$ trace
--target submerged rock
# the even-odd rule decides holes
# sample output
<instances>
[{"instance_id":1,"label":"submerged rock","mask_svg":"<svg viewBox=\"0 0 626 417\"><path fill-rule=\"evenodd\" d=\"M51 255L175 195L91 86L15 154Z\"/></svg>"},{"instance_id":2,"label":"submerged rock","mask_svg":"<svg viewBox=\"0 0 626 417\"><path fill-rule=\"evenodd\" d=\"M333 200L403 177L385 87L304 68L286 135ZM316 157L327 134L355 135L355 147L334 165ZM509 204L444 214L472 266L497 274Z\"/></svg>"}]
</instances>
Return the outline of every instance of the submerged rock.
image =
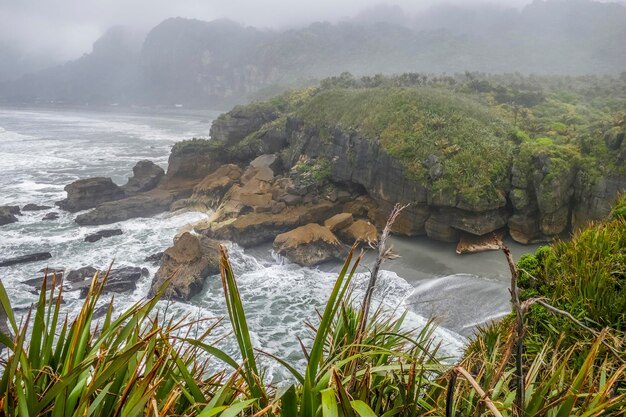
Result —
<instances>
[{"instance_id":1,"label":"submerged rock","mask_svg":"<svg viewBox=\"0 0 626 417\"><path fill-rule=\"evenodd\" d=\"M14 265L18 264L27 263L45 260L49 259L53 256L48 252L38 252L40 253L35 253L7 259L3 261L0 261L0 267L5 267Z\"/></svg>"},{"instance_id":2,"label":"submerged rock","mask_svg":"<svg viewBox=\"0 0 626 417\"><path fill-rule=\"evenodd\" d=\"M26 204L22 209L22 211L37 211L46 210L51 208L50 206L40 205L32 203L28 203L30 204Z\"/></svg>"},{"instance_id":3,"label":"submerged rock","mask_svg":"<svg viewBox=\"0 0 626 417\"><path fill-rule=\"evenodd\" d=\"M47 213L42 219L42 221L53 221L58 219L59 217L59 213L55 212L49 212L51 213Z\"/></svg>"},{"instance_id":4,"label":"submerged rock","mask_svg":"<svg viewBox=\"0 0 626 417\"><path fill-rule=\"evenodd\" d=\"M91 266L86 266L75 270L71 270L70 272L66 274L65 279L66 281L75 283L84 281L87 279L91 280L98 271L97 269Z\"/></svg>"},{"instance_id":5,"label":"submerged rock","mask_svg":"<svg viewBox=\"0 0 626 417\"><path fill-rule=\"evenodd\" d=\"M19 221L16 216L17 215L21 214L18 206L0 206L0 226L12 223Z\"/></svg>"},{"instance_id":6,"label":"submerged rock","mask_svg":"<svg viewBox=\"0 0 626 417\"><path fill-rule=\"evenodd\" d=\"M138 162L133 168L133 176L129 178L127 184L121 187L127 197L142 192L151 190L157 186L165 174L164 170L159 166L148 160L143 160Z\"/></svg>"},{"instance_id":7,"label":"submerged rock","mask_svg":"<svg viewBox=\"0 0 626 417\"><path fill-rule=\"evenodd\" d=\"M101 240L102 238L106 238L123 234L122 230L120 229L104 229L106 230L101 230L92 234L87 235L84 240L87 242L91 242L92 243Z\"/></svg>"},{"instance_id":8,"label":"submerged rock","mask_svg":"<svg viewBox=\"0 0 626 417\"><path fill-rule=\"evenodd\" d=\"M153 279L151 290L152 295L156 294L164 283L169 279L170 280L164 295L175 299L188 300L202 289L206 277L219 272L219 242L205 237L185 232L175 241L174 245L166 250L163 254L160 267Z\"/></svg>"},{"instance_id":9,"label":"submerged rock","mask_svg":"<svg viewBox=\"0 0 626 417\"><path fill-rule=\"evenodd\" d=\"M341 244L337 238L327 227L312 223L297 228L285 233L279 234L275 239L273 245L274 249L279 255L284 256L292 262L296 263L302 266L314 266L333 259L341 259L344 253Z\"/></svg>"},{"instance_id":10,"label":"submerged rock","mask_svg":"<svg viewBox=\"0 0 626 417\"><path fill-rule=\"evenodd\" d=\"M83 179L75 181L68 185L64 188L67 193L67 198L56 203L61 208L71 212L75 212L96 207L99 204L106 202L120 199L124 197L124 193L123 189L114 183L110 178L98 177Z\"/></svg>"},{"instance_id":11,"label":"submerged rock","mask_svg":"<svg viewBox=\"0 0 626 417\"><path fill-rule=\"evenodd\" d=\"M150 273L146 268L134 267L121 267L123 268L112 269L109 273L102 292L124 292L136 290L137 283L141 278L146 276ZM72 285L70 289L71 291L80 290L80 298L85 298L89 291L91 284L91 280L83 280ZM99 277L100 280L104 277L105 271L102 271Z\"/></svg>"}]
</instances>

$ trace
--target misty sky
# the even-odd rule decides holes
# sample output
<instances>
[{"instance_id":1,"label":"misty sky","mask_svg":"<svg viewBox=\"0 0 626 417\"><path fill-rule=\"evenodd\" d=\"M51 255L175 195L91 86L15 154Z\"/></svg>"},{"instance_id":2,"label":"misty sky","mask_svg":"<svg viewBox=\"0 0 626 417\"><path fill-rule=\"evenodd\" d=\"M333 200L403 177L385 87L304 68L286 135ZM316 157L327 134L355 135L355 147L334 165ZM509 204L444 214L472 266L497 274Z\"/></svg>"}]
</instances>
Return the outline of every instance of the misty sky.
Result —
<instances>
[{"instance_id":1,"label":"misty sky","mask_svg":"<svg viewBox=\"0 0 626 417\"><path fill-rule=\"evenodd\" d=\"M319 20L335 21L355 15L360 11L376 4L381 4L380 0L99 0L0 0L0 44L16 46L24 54L46 55L59 60L73 59L91 50L92 43L110 27L118 24L131 26L147 30L166 18L178 16L208 20L226 17L245 24L261 27L282 27L300 25ZM436 0L396 0L387 3L397 5L409 12L415 12L436 3ZM511 6L519 6L531 0L493 0L489 3ZM479 0L452 0L447 3L466 3Z\"/></svg>"}]
</instances>

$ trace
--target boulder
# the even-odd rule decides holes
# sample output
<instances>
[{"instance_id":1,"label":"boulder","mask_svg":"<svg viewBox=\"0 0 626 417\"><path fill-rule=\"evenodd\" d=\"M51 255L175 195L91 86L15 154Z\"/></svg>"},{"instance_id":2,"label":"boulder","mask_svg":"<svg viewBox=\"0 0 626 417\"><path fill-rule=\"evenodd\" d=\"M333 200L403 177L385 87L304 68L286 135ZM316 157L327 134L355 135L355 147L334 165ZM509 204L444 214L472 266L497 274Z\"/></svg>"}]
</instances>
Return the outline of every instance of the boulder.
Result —
<instances>
[{"instance_id":1,"label":"boulder","mask_svg":"<svg viewBox=\"0 0 626 417\"><path fill-rule=\"evenodd\" d=\"M87 235L84 240L87 242L91 242L92 243L101 240L102 238L106 238L123 234L122 230L120 229L105 229L99 231L92 234Z\"/></svg>"},{"instance_id":2,"label":"boulder","mask_svg":"<svg viewBox=\"0 0 626 417\"><path fill-rule=\"evenodd\" d=\"M275 239L273 245L275 251L280 255L285 257L291 261L302 266L314 266L333 259L340 259L343 254L342 245L334 234L326 227L313 223L297 228L285 233L279 234Z\"/></svg>"},{"instance_id":3,"label":"boulder","mask_svg":"<svg viewBox=\"0 0 626 417\"><path fill-rule=\"evenodd\" d=\"M49 259L53 256L48 252L38 252L40 253L35 253L7 259L3 261L0 261L0 267L5 267L14 265L18 264L27 263L45 260Z\"/></svg>"},{"instance_id":4,"label":"boulder","mask_svg":"<svg viewBox=\"0 0 626 417\"><path fill-rule=\"evenodd\" d=\"M32 203L28 203L30 204L26 204L22 209L22 211L37 211L50 209L52 207L48 206L40 205Z\"/></svg>"},{"instance_id":5,"label":"boulder","mask_svg":"<svg viewBox=\"0 0 626 417\"><path fill-rule=\"evenodd\" d=\"M69 282L76 283L81 282L87 280L91 281L91 280L98 270L91 266L86 266L75 270L71 270L70 272L65 275L65 280Z\"/></svg>"},{"instance_id":6,"label":"boulder","mask_svg":"<svg viewBox=\"0 0 626 417\"><path fill-rule=\"evenodd\" d=\"M102 203L110 201L118 200L124 197L124 193L123 189L114 183L110 178L98 177L83 179L75 181L65 187L67 194L67 199L55 203L60 207L65 210L72 212L93 208Z\"/></svg>"},{"instance_id":7,"label":"boulder","mask_svg":"<svg viewBox=\"0 0 626 417\"><path fill-rule=\"evenodd\" d=\"M280 171L280 161L278 157L274 154L265 154L259 156L250 162L250 166L264 171L263 175L267 176L271 172L272 179L274 174Z\"/></svg>"},{"instance_id":8,"label":"boulder","mask_svg":"<svg viewBox=\"0 0 626 417\"><path fill-rule=\"evenodd\" d=\"M63 282L62 278L63 272L56 273L56 281L54 278L54 273L49 272L38 277L26 280L21 283L34 287L38 291L40 290L43 284L44 277L45 274L47 280L46 283L46 290L50 290L54 281L55 287L59 287Z\"/></svg>"},{"instance_id":9,"label":"boulder","mask_svg":"<svg viewBox=\"0 0 626 417\"><path fill-rule=\"evenodd\" d=\"M174 245L166 250L163 254L160 267L153 279L151 290L153 296L169 278L170 282L164 292L166 297L183 300L188 300L202 289L206 276L219 273L219 242L205 237L185 232L175 241Z\"/></svg>"},{"instance_id":10,"label":"boulder","mask_svg":"<svg viewBox=\"0 0 626 417\"><path fill-rule=\"evenodd\" d=\"M148 160L143 160L138 162L133 168L133 176L129 178L127 184L121 187L123 190L126 196L131 196L143 192L148 191L156 187L164 176L165 174L164 170L159 166Z\"/></svg>"},{"instance_id":11,"label":"boulder","mask_svg":"<svg viewBox=\"0 0 626 417\"><path fill-rule=\"evenodd\" d=\"M356 242L360 242L372 245L376 244L378 241L378 234L375 226L369 222L364 220L357 220L346 228L337 231L337 236L343 241L351 245Z\"/></svg>"},{"instance_id":12,"label":"boulder","mask_svg":"<svg viewBox=\"0 0 626 417\"><path fill-rule=\"evenodd\" d=\"M53 221L58 219L59 217L59 213L55 212L48 212L42 219L42 221Z\"/></svg>"},{"instance_id":13,"label":"boulder","mask_svg":"<svg viewBox=\"0 0 626 417\"><path fill-rule=\"evenodd\" d=\"M136 290L137 283L141 278L146 276L150 273L146 268L134 267L121 267L123 268L112 269L109 273L103 289L103 293L110 292L124 292ZM73 284L70 290L74 291L79 289L81 298L86 298L91 285L91 280L85 280L74 284ZM105 270L99 274L99 279L104 278Z\"/></svg>"},{"instance_id":14,"label":"boulder","mask_svg":"<svg viewBox=\"0 0 626 417\"><path fill-rule=\"evenodd\" d=\"M0 206L0 226L12 223L19 221L16 216L17 215L21 214L18 206Z\"/></svg>"},{"instance_id":15,"label":"boulder","mask_svg":"<svg viewBox=\"0 0 626 417\"><path fill-rule=\"evenodd\" d=\"M328 228L331 232L351 226L354 221L353 215L351 213L347 213L343 212L345 213L340 213L324 221L324 226Z\"/></svg>"}]
</instances>

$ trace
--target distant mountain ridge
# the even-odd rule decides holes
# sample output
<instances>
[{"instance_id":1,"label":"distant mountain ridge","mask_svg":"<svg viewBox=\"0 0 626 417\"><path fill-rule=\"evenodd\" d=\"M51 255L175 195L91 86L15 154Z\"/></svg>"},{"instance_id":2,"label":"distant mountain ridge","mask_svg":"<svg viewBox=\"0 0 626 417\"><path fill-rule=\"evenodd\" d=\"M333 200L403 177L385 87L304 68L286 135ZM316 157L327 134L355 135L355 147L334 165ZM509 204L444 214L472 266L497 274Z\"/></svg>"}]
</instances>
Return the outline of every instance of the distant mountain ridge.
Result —
<instances>
[{"instance_id":1,"label":"distant mountain ridge","mask_svg":"<svg viewBox=\"0 0 626 417\"><path fill-rule=\"evenodd\" d=\"M208 22L179 18L168 19L153 28L143 40L125 28L113 28L94 44L93 51L74 61L23 77L15 82L0 84L0 101L29 103L58 102L77 104L178 104L198 106L221 107L243 102L258 95L266 96L290 87L304 85L318 79L348 71L356 75L411 72L448 73L471 71L496 73L511 72L546 74L616 74L626 70L626 5L615 3L600 3L587 0L537 0L520 10L491 6L441 6L409 18L394 8L363 13L352 20L336 24L315 23L303 28L280 31L262 30L223 20Z\"/></svg>"}]
</instances>

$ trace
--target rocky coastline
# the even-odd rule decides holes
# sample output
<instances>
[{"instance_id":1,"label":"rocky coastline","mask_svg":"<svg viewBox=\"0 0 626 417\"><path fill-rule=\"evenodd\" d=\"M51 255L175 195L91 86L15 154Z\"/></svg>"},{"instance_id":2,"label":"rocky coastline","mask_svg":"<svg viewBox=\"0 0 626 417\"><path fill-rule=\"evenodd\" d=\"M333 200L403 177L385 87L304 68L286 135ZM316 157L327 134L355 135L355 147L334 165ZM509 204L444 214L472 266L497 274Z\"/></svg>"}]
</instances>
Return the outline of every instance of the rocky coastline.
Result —
<instances>
[{"instance_id":1,"label":"rocky coastline","mask_svg":"<svg viewBox=\"0 0 626 417\"><path fill-rule=\"evenodd\" d=\"M170 154L167 172L150 161L139 161L126 185L118 186L109 178L82 179L66 186L67 198L57 203L61 209L71 212L90 210L76 215L78 225L103 225L138 217L148 217L165 211L190 210L206 212L207 217L176 237L174 244L159 257L159 270L153 279L152 294L168 281L167 296L186 301L201 289L204 279L218 270L218 245L220 241L231 241L247 248L271 241L277 253L300 265L311 266L333 259L341 259L349 246L358 243L364 246L374 245L387 216L394 204L409 204L394 224L393 233L407 236L425 235L434 240L457 243L457 253L468 253L497 248L497 241L507 233L514 240L524 244L550 240L607 214L611 203L625 188L626 179L617 174L601 178L590 185L582 179L579 171L555 166L549 155L533 156L530 165L520 165L514 158L508 169L508 175L493 192L474 200L454 190L448 193L434 188L431 183L445 169L435 154L420 163L428 168L429 176L426 180L415 179L400 161L389 154L380 143L367 139L354 130L315 126L269 107L251 105L236 108L218 118L212 125L210 141L196 139L177 143ZM1 207L0 212L4 223L18 221L19 207ZM117 231L103 230L89 237L90 241L121 233ZM23 210L47 209L33 206Z\"/></svg>"}]
</instances>

